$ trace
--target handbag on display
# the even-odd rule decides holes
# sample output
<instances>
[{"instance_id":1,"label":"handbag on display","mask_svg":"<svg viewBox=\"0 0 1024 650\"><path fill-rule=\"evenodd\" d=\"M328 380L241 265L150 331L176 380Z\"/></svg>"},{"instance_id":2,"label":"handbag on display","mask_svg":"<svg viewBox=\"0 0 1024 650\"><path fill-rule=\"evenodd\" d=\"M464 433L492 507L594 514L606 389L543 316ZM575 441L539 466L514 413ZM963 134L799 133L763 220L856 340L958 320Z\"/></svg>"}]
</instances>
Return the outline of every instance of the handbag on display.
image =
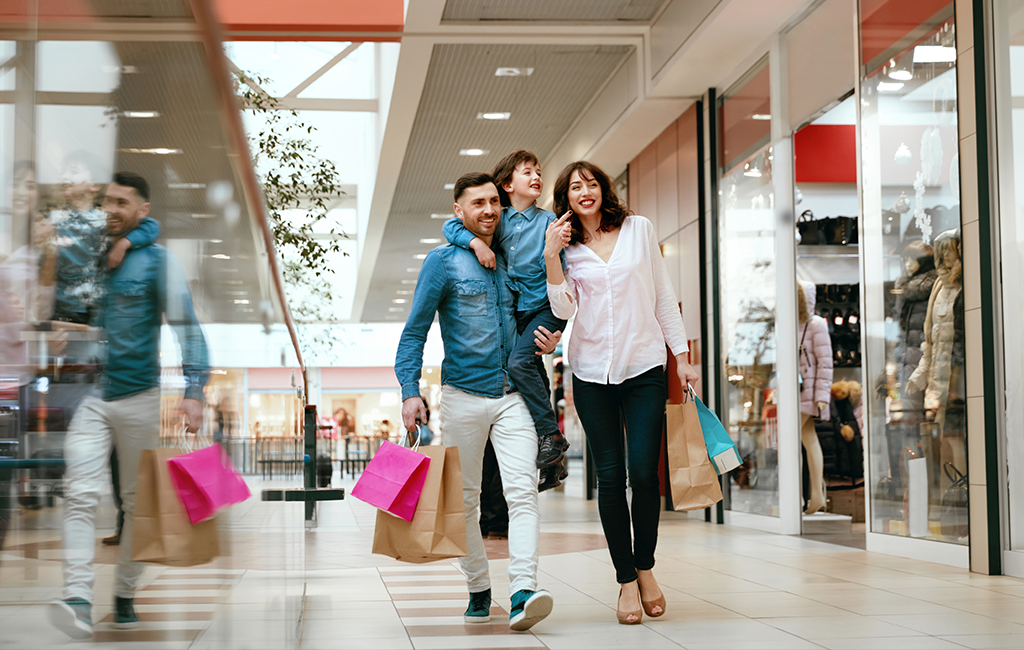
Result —
<instances>
[{"instance_id":1,"label":"handbag on display","mask_svg":"<svg viewBox=\"0 0 1024 650\"><path fill-rule=\"evenodd\" d=\"M416 450L403 447L389 441L384 441L364 470L351 492L352 496L409 522L413 519L429 471L430 457Z\"/></svg>"},{"instance_id":2,"label":"handbag on display","mask_svg":"<svg viewBox=\"0 0 1024 650\"><path fill-rule=\"evenodd\" d=\"M824 237L826 245L849 245L858 243L858 221L857 217L850 217L841 216L837 217L830 217L824 221Z\"/></svg>"},{"instance_id":3,"label":"handbag on display","mask_svg":"<svg viewBox=\"0 0 1024 650\"><path fill-rule=\"evenodd\" d=\"M385 555L404 562L422 563L465 556L467 552L466 521L463 494L461 465L458 448L433 445L425 448L419 453L429 458L425 479L415 513L410 522L390 515L378 509L371 553Z\"/></svg>"},{"instance_id":4,"label":"handbag on display","mask_svg":"<svg viewBox=\"0 0 1024 650\"><path fill-rule=\"evenodd\" d=\"M950 462L946 462L943 467L944 472L951 483L943 493L941 500L940 521L941 534L945 537L954 538L967 537L969 529L968 506L969 502L968 483L966 475L962 473Z\"/></svg>"},{"instance_id":5,"label":"handbag on display","mask_svg":"<svg viewBox=\"0 0 1024 650\"><path fill-rule=\"evenodd\" d=\"M817 220L811 210L805 210L798 219L796 225L801 238L800 245L824 245L826 242L826 235L822 221Z\"/></svg>"}]
</instances>

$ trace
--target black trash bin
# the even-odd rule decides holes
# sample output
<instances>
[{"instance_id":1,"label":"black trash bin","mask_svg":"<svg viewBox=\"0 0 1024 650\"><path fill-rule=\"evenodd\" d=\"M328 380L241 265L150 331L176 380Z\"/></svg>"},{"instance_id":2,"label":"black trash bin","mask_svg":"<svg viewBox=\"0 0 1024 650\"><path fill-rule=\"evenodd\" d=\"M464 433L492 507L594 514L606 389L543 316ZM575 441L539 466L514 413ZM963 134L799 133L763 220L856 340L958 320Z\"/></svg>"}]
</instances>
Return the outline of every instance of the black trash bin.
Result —
<instances>
[{"instance_id":1,"label":"black trash bin","mask_svg":"<svg viewBox=\"0 0 1024 650\"><path fill-rule=\"evenodd\" d=\"M330 456L325 454L317 455L316 464L316 469L317 487L320 488L330 487L333 471L333 465Z\"/></svg>"}]
</instances>

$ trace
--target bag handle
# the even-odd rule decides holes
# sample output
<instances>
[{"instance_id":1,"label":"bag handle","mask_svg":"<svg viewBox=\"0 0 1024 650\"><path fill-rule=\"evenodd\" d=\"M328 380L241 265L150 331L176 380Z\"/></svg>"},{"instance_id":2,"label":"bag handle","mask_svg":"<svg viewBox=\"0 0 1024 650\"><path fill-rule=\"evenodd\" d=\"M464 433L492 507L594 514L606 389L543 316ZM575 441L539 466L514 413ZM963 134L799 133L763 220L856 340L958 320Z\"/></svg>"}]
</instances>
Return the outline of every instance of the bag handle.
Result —
<instances>
[{"instance_id":1,"label":"bag handle","mask_svg":"<svg viewBox=\"0 0 1024 650\"><path fill-rule=\"evenodd\" d=\"M422 422L418 418L417 420L416 437L415 442L407 447L413 451L417 451L420 446L421 442L421 431L420 427L424 426ZM412 432L407 431L406 436L406 442L409 443L411 439Z\"/></svg>"},{"instance_id":2,"label":"bag handle","mask_svg":"<svg viewBox=\"0 0 1024 650\"><path fill-rule=\"evenodd\" d=\"M210 446L210 440L202 433L201 428L195 432L196 447L194 450L189 441L188 428L188 421L187 416L183 414L176 428L178 434L177 437L182 447L190 453L196 450Z\"/></svg>"},{"instance_id":3,"label":"bag handle","mask_svg":"<svg viewBox=\"0 0 1024 650\"><path fill-rule=\"evenodd\" d=\"M696 399L697 397L695 391L692 386L688 381L686 387L684 391L683 398L683 404L687 403L688 399Z\"/></svg>"},{"instance_id":4,"label":"bag handle","mask_svg":"<svg viewBox=\"0 0 1024 650\"><path fill-rule=\"evenodd\" d=\"M944 472L947 478L954 484L960 483L965 480L966 476L962 473L959 470L952 462L945 462L943 468ZM956 478L949 472L951 471L956 474Z\"/></svg>"},{"instance_id":5,"label":"bag handle","mask_svg":"<svg viewBox=\"0 0 1024 650\"><path fill-rule=\"evenodd\" d=\"M808 209L800 214L799 222L807 222L816 220L813 211Z\"/></svg>"}]
</instances>

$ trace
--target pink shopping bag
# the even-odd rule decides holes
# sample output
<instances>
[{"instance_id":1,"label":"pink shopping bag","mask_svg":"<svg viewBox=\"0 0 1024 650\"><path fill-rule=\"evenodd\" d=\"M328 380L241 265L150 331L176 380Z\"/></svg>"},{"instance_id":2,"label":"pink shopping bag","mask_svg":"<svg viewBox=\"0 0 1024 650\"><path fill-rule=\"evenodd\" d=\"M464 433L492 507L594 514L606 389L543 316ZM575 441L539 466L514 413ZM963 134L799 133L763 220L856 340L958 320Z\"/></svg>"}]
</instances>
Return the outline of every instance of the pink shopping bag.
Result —
<instances>
[{"instance_id":1,"label":"pink shopping bag","mask_svg":"<svg viewBox=\"0 0 1024 650\"><path fill-rule=\"evenodd\" d=\"M167 462L172 484L193 525L211 518L216 511L232 504L244 501L250 497L250 490L233 465L229 456L218 443L209 447L171 458Z\"/></svg>"},{"instance_id":2,"label":"pink shopping bag","mask_svg":"<svg viewBox=\"0 0 1024 650\"><path fill-rule=\"evenodd\" d=\"M430 460L428 456L385 440L382 445L368 464L351 492L352 496L408 521L412 521L427 475Z\"/></svg>"}]
</instances>

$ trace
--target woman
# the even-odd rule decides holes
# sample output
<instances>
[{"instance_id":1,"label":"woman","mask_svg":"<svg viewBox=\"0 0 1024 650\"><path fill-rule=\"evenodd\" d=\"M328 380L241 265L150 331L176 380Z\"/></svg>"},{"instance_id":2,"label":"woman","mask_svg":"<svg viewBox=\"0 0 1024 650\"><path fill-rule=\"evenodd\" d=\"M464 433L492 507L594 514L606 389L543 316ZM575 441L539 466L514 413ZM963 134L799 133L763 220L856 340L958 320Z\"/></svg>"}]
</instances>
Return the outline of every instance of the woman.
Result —
<instances>
[{"instance_id":1,"label":"woman","mask_svg":"<svg viewBox=\"0 0 1024 650\"><path fill-rule=\"evenodd\" d=\"M556 213L563 215L548 228L545 252L549 297L555 316L567 319L577 312L568 352L576 407L595 461L598 479L599 511L620 590L616 615L621 624L640 624L643 612L654 618L665 613L666 601L653 575L660 509L658 471L667 389L665 373L667 343L676 357L680 381L694 383L699 377L688 362L688 344L678 304L663 263L652 223L644 217L633 215L619 200L606 173L584 161L571 163L560 175L554 189ZM626 499L627 465L632 496L632 515ZM558 254L565 248L565 274ZM624 457L623 435L628 443L628 460Z\"/></svg>"}]
</instances>

